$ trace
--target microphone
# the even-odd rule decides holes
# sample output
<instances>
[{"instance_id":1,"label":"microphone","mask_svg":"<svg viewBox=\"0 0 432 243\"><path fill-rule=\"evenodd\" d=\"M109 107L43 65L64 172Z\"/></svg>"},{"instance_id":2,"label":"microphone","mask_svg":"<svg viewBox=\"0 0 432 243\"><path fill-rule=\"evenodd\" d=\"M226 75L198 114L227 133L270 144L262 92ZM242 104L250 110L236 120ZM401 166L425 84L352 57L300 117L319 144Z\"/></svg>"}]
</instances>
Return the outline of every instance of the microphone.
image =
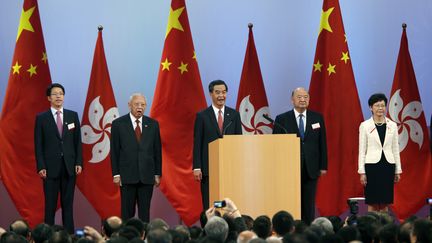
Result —
<instances>
[{"instance_id":1,"label":"microphone","mask_svg":"<svg viewBox=\"0 0 432 243\"><path fill-rule=\"evenodd\" d=\"M284 131L285 134L288 134L287 130L280 124L276 122L266 114L263 114L263 116L266 120L270 122L276 126L280 128Z\"/></svg>"},{"instance_id":2,"label":"microphone","mask_svg":"<svg viewBox=\"0 0 432 243\"><path fill-rule=\"evenodd\" d=\"M234 122L231 120L229 122L223 130L222 134L221 135L221 139L226 133L227 128Z\"/></svg>"}]
</instances>

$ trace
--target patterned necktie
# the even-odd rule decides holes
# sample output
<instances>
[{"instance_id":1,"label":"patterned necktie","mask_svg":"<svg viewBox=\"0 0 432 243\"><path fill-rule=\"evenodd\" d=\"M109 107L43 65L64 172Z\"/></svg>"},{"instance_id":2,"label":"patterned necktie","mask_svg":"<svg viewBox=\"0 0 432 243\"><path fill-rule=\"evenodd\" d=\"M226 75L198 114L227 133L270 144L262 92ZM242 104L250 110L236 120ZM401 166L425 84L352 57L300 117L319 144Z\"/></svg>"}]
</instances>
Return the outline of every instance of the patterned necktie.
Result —
<instances>
[{"instance_id":1,"label":"patterned necktie","mask_svg":"<svg viewBox=\"0 0 432 243\"><path fill-rule=\"evenodd\" d=\"M61 111L57 111L56 114L57 115L56 118L56 123L60 136L62 136L63 128L63 123L61 117Z\"/></svg>"},{"instance_id":2,"label":"patterned necktie","mask_svg":"<svg viewBox=\"0 0 432 243\"><path fill-rule=\"evenodd\" d=\"M303 114L300 114L299 117L299 133L302 140L304 140L304 132L305 134L304 127Z\"/></svg>"},{"instance_id":3,"label":"patterned necktie","mask_svg":"<svg viewBox=\"0 0 432 243\"><path fill-rule=\"evenodd\" d=\"M138 119L135 121L136 123L135 133L137 141L140 142L141 136L141 129L139 125L140 121Z\"/></svg>"},{"instance_id":4,"label":"patterned necktie","mask_svg":"<svg viewBox=\"0 0 432 243\"><path fill-rule=\"evenodd\" d=\"M223 123L222 110L219 110L218 115L218 119L217 123L218 121L218 126L220 130L221 133L223 133Z\"/></svg>"}]
</instances>

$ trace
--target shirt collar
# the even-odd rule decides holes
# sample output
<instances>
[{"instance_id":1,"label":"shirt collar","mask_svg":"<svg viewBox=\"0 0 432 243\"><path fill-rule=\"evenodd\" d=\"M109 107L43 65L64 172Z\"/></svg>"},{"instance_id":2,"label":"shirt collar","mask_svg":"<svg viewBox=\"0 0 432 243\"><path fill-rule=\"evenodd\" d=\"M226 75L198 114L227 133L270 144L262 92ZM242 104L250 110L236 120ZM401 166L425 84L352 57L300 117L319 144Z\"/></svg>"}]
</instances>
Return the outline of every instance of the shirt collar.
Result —
<instances>
[{"instance_id":1,"label":"shirt collar","mask_svg":"<svg viewBox=\"0 0 432 243\"><path fill-rule=\"evenodd\" d=\"M52 107L50 107L50 109L52 113L52 114L56 116L58 114L56 114L58 110ZM60 110L61 114L64 114L63 107L61 107Z\"/></svg>"},{"instance_id":2,"label":"shirt collar","mask_svg":"<svg viewBox=\"0 0 432 243\"><path fill-rule=\"evenodd\" d=\"M212 107L216 115L217 113L218 115L219 110L222 110L222 114L226 113L225 112L225 106L224 106L220 109L216 107L212 104Z\"/></svg>"},{"instance_id":3,"label":"shirt collar","mask_svg":"<svg viewBox=\"0 0 432 243\"><path fill-rule=\"evenodd\" d=\"M138 119L131 114L133 113L128 113L130 114L130 118L133 124L135 124L135 121ZM139 120L142 125L142 121L143 117L141 117L137 120Z\"/></svg>"},{"instance_id":4,"label":"shirt collar","mask_svg":"<svg viewBox=\"0 0 432 243\"><path fill-rule=\"evenodd\" d=\"M303 114L304 118L306 118L307 111L306 109L303 113L299 113L296 109L293 109L295 116L295 118L299 118L299 115L302 114Z\"/></svg>"}]
</instances>

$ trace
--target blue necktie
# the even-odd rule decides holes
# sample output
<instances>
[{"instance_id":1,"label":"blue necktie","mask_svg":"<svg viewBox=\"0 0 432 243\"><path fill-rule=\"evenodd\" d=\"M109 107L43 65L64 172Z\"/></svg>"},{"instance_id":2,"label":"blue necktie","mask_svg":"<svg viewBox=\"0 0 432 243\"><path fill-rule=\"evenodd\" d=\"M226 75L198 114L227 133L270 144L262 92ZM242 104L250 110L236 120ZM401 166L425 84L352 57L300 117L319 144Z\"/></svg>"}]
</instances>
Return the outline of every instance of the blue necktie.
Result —
<instances>
[{"instance_id":1,"label":"blue necktie","mask_svg":"<svg viewBox=\"0 0 432 243\"><path fill-rule=\"evenodd\" d=\"M299 133L302 140L304 140L304 132L305 134L304 127L303 114L300 114L299 117Z\"/></svg>"}]
</instances>

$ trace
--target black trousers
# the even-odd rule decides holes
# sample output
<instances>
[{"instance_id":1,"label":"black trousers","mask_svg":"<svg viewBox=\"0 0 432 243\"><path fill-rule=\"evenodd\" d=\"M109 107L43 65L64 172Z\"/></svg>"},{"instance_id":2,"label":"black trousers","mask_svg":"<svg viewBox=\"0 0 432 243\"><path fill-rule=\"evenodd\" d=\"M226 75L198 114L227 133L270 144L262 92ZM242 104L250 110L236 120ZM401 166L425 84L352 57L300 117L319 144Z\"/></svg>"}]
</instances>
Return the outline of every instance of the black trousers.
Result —
<instances>
[{"instance_id":1,"label":"black trousers","mask_svg":"<svg viewBox=\"0 0 432 243\"><path fill-rule=\"evenodd\" d=\"M44 181L45 211L45 223L52 226L55 222L55 215L57 207L58 196L60 192L60 199L62 211L62 217L63 225L67 232L71 234L74 233L73 205L74 192L75 188L75 183L76 179L75 175L71 176L68 174L63 160L61 168L60 176L57 178L49 178L47 177Z\"/></svg>"},{"instance_id":2,"label":"black trousers","mask_svg":"<svg viewBox=\"0 0 432 243\"><path fill-rule=\"evenodd\" d=\"M123 184L120 189L121 195L121 209L122 219L126 220L135 216L135 209L136 203L138 206L138 216L141 220L145 222L149 222L150 216L150 207L153 190L153 185L151 184L135 183L137 184Z\"/></svg>"},{"instance_id":3,"label":"black trousers","mask_svg":"<svg viewBox=\"0 0 432 243\"><path fill-rule=\"evenodd\" d=\"M305 168L302 168L301 181L301 215L302 221L304 221L308 226L315 218L315 200L317 183L318 179L312 179L308 176Z\"/></svg>"},{"instance_id":4,"label":"black trousers","mask_svg":"<svg viewBox=\"0 0 432 243\"><path fill-rule=\"evenodd\" d=\"M202 201L203 209L204 211L208 209L209 207L209 176L202 176L201 185L201 189Z\"/></svg>"}]
</instances>

